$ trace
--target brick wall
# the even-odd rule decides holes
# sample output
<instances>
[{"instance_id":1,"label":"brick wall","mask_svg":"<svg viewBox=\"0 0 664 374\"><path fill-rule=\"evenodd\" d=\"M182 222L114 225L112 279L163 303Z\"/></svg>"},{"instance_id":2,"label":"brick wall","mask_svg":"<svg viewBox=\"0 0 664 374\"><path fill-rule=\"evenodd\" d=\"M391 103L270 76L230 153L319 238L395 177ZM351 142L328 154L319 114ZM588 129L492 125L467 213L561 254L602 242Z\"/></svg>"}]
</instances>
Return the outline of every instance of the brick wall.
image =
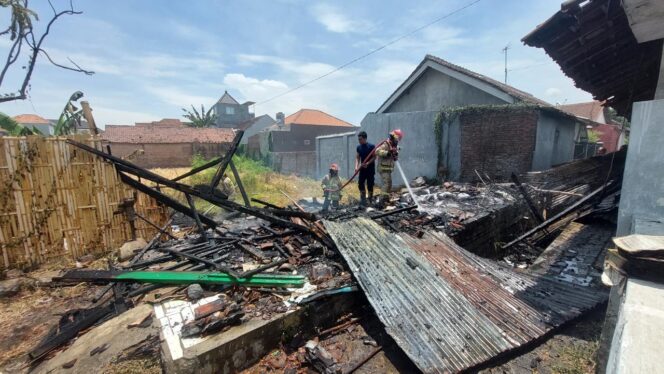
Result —
<instances>
[{"instance_id":1,"label":"brick wall","mask_svg":"<svg viewBox=\"0 0 664 374\"><path fill-rule=\"evenodd\" d=\"M194 154L201 154L204 158L209 159L221 156L230 145L226 143L185 143L163 144L146 144L124 143L111 143L111 150L114 155L120 157L126 157L136 150L141 149L145 152L141 155L136 155L128 161L145 168L191 167L191 160Z\"/></svg>"},{"instance_id":2,"label":"brick wall","mask_svg":"<svg viewBox=\"0 0 664 374\"><path fill-rule=\"evenodd\" d=\"M461 180L469 182L480 181L475 172L476 169L483 177L487 174L495 181L503 181L508 180L512 172L519 173L530 171L535 144L538 116L537 111L532 109L482 109L484 110L464 112L460 115L461 131Z\"/></svg>"}]
</instances>

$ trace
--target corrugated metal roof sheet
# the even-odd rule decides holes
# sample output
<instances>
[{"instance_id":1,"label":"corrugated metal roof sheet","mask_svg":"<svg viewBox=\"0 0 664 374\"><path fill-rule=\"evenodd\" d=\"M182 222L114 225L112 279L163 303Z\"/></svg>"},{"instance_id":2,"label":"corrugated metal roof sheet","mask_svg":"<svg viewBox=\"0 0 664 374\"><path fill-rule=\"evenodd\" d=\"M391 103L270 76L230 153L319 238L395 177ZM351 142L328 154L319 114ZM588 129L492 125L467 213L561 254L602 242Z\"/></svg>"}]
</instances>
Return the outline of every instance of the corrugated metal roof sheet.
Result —
<instances>
[{"instance_id":1,"label":"corrugated metal roof sheet","mask_svg":"<svg viewBox=\"0 0 664 374\"><path fill-rule=\"evenodd\" d=\"M427 234L422 240L390 233L371 220L360 218L344 222L325 222L326 227L388 332L417 366L425 373L456 372L474 367L496 356L540 337L555 327L577 316L606 299L606 293L565 284L548 277L533 277L517 273L493 261L476 256L464 250L443 234Z\"/></svg>"}]
</instances>

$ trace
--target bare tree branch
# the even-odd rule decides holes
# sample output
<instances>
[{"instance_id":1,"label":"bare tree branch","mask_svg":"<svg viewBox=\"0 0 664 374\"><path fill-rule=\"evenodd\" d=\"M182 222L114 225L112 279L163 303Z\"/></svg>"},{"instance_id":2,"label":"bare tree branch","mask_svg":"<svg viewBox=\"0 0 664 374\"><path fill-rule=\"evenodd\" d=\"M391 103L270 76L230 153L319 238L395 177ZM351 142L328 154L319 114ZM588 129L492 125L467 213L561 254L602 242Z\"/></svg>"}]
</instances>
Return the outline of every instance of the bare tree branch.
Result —
<instances>
[{"instance_id":1,"label":"bare tree branch","mask_svg":"<svg viewBox=\"0 0 664 374\"><path fill-rule=\"evenodd\" d=\"M10 49L5 65L0 73L0 86L1 88L6 74L10 67L15 63L19 56L21 51L21 46L25 42L31 49L28 55L28 61L24 78L18 93L8 94L4 96L0 96L0 102L26 99L30 81L40 52L47 58L49 62L55 66L68 70L83 73L91 76L94 72L82 68L72 60L68 58L74 67L61 64L54 61L50 56L42 47L42 45L49 34L52 26L61 16L68 15L78 15L83 13L74 9L72 0L69 1L70 9L57 12L50 0L47 1L55 14L48 23L43 34L37 40L34 34L30 17L37 19L36 13L28 8L28 0L18 0L14 2L7 2L6 5L12 7L12 20L10 25L7 30L0 33L2 35L11 32L14 43Z\"/></svg>"},{"instance_id":2,"label":"bare tree branch","mask_svg":"<svg viewBox=\"0 0 664 374\"><path fill-rule=\"evenodd\" d=\"M91 71L85 70L83 69L68 57L68 59L72 64L76 66L76 68L74 68L64 65L58 63L54 61L46 51L42 49L38 50L47 57L50 63L54 65L63 69L79 72L83 73L87 75L93 75L95 71Z\"/></svg>"}]
</instances>

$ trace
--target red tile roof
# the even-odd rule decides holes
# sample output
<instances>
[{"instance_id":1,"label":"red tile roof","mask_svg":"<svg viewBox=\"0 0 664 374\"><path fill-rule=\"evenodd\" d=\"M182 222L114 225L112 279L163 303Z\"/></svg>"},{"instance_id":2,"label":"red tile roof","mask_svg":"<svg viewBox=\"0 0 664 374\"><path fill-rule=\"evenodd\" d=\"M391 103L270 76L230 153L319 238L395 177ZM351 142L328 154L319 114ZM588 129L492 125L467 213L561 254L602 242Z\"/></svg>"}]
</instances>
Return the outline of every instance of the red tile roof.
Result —
<instances>
[{"instance_id":1,"label":"red tile roof","mask_svg":"<svg viewBox=\"0 0 664 374\"><path fill-rule=\"evenodd\" d=\"M173 119L165 118L161 120L143 123L135 123L136 126L149 126L154 125L161 126L178 127L182 127L186 126L186 123L181 121L178 119Z\"/></svg>"},{"instance_id":2,"label":"red tile roof","mask_svg":"<svg viewBox=\"0 0 664 374\"><path fill-rule=\"evenodd\" d=\"M321 111L313 109L302 109L297 112L285 118L285 125L297 124L302 125L330 126L347 127L354 127L353 125L347 122Z\"/></svg>"},{"instance_id":3,"label":"red tile roof","mask_svg":"<svg viewBox=\"0 0 664 374\"><path fill-rule=\"evenodd\" d=\"M102 139L112 143L154 144L165 143L165 144L182 143L231 143L236 135L232 129L218 128L195 128L183 126L184 127L163 127L158 125L154 126L134 126L106 125L105 130L102 134Z\"/></svg>"},{"instance_id":4,"label":"red tile roof","mask_svg":"<svg viewBox=\"0 0 664 374\"><path fill-rule=\"evenodd\" d=\"M593 121L600 122L604 122L603 113L604 108L601 101L595 101L579 103L565 105L561 105L560 109L566 112L582 118L589 119Z\"/></svg>"},{"instance_id":5,"label":"red tile roof","mask_svg":"<svg viewBox=\"0 0 664 374\"><path fill-rule=\"evenodd\" d=\"M22 114L20 115L14 116L13 119L17 122L21 124L46 124L50 123L48 120L34 114Z\"/></svg>"}]
</instances>

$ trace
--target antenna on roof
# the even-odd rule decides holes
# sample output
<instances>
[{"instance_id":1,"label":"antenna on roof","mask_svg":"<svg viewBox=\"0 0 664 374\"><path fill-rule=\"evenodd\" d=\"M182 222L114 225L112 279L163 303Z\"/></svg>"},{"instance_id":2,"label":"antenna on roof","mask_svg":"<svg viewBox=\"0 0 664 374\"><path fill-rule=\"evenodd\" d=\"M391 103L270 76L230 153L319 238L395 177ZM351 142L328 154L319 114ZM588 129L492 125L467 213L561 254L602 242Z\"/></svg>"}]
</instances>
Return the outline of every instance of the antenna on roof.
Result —
<instances>
[{"instance_id":1,"label":"antenna on roof","mask_svg":"<svg viewBox=\"0 0 664 374\"><path fill-rule=\"evenodd\" d=\"M507 77L508 73L507 64L507 52L509 48L510 50L510 44L512 43L508 43L502 50L504 54L505 60L505 65L504 63L505 69L505 74L504 83L507 84Z\"/></svg>"}]
</instances>

